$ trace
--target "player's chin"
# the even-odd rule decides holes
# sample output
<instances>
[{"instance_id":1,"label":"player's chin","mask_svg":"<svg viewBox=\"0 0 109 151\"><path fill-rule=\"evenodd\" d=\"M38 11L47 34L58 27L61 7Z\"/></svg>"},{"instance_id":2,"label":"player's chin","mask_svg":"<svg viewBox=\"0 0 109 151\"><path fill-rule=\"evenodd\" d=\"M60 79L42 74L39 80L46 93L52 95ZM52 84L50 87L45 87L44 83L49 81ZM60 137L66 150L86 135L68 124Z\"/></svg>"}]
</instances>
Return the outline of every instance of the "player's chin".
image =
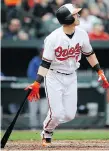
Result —
<instances>
[{"instance_id":1,"label":"player's chin","mask_svg":"<svg viewBox=\"0 0 109 151\"><path fill-rule=\"evenodd\" d=\"M80 21L78 20L74 22L75 26L76 26L80 25Z\"/></svg>"}]
</instances>

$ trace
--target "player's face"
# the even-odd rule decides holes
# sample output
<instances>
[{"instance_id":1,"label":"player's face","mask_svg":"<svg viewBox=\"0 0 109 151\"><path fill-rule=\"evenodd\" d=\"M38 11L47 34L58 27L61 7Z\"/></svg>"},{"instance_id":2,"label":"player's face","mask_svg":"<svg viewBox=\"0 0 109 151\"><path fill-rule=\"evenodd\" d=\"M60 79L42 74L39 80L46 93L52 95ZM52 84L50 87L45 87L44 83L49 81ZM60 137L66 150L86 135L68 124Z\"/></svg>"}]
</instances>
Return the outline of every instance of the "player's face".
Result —
<instances>
[{"instance_id":1,"label":"player's face","mask_svg":"<svg viewBox=\"0 0 109 151\"><path fill-rule=\"evenodd\" d=\"M80 24L79 16L81 16L77 13L72 16L75 18L74 25L76 26Z\"/></svg>"}]
</instances>

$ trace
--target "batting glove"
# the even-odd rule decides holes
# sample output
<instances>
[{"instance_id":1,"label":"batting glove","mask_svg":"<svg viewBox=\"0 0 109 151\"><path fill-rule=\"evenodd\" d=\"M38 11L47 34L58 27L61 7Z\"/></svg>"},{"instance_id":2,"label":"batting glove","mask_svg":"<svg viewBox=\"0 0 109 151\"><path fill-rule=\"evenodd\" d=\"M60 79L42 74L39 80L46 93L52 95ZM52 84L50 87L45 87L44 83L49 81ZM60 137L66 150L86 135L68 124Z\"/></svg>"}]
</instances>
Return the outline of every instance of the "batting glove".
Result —
<instances>
[{"instance_id":1,"label":"batting glove","mask_svg":"<svg viewBox=\"0 0 109 151\"><path fill-rule=\"evenodd\" d=\"M30 102L34 101L38 101L36 100L40 99L39 91L40 85L41 84L35 81L34 83L26 87L24 90L31 90L30 95L29 93L28 99Z\"/></svg>"},{"instance_id":2,"label":"batting glove","mask_svg":"<svg viewBox=\"0 0 109 151\"><path fill-rule=\"evenodd\" d=\"M104 74L103 70L99 70L98 73L99 79L98 77L98 82L101 82L101 86L106 89L109 88L109 81L108 83L107 79Z\"/></svg>"}]
</instances>

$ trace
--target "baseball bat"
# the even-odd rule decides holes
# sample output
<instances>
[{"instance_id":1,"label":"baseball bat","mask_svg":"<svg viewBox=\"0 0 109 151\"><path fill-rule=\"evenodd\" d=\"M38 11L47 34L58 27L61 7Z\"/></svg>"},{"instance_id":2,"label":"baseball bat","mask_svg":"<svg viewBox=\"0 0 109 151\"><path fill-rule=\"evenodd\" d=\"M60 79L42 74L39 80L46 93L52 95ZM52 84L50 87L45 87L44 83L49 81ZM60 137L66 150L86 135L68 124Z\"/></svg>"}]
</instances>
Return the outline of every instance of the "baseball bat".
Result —
<instances>
[{"instance_id":1,"label":"baseball bat","mask_svg":"<svg viewBox=\"0 0 109 151\"><path fill-rule=\"evenodd\" d=\"M4 135L1 140L1 148L4 148L10 136L15 124L18 117L25 103L27 98L31 91L32 90L28 90L28 91L24 99L19 108L19 109L16 114L13 120L7 129Z\"/></svg>"}]
</instances>

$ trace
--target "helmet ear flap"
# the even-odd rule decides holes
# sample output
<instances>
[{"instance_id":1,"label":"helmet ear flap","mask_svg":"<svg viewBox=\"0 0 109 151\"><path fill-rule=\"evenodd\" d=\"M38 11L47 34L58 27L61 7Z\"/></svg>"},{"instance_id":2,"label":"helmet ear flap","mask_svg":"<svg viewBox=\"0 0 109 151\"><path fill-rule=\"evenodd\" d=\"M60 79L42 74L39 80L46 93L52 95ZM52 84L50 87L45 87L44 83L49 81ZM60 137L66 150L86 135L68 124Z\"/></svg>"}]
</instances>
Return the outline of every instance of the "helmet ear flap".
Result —
<instances>
[{"instance_id":1,"label":"helmet ear flap","mask_svg":"<svg viewBox=\"0 0 109 151\"><path fill-rule=\"evenodd\" d=\"M70 25L70 24L74 23L75 19L72 15L71 13L70 15L68 15L65 19L65 23L66 25Z\"/></svg>"}]
</instances>

